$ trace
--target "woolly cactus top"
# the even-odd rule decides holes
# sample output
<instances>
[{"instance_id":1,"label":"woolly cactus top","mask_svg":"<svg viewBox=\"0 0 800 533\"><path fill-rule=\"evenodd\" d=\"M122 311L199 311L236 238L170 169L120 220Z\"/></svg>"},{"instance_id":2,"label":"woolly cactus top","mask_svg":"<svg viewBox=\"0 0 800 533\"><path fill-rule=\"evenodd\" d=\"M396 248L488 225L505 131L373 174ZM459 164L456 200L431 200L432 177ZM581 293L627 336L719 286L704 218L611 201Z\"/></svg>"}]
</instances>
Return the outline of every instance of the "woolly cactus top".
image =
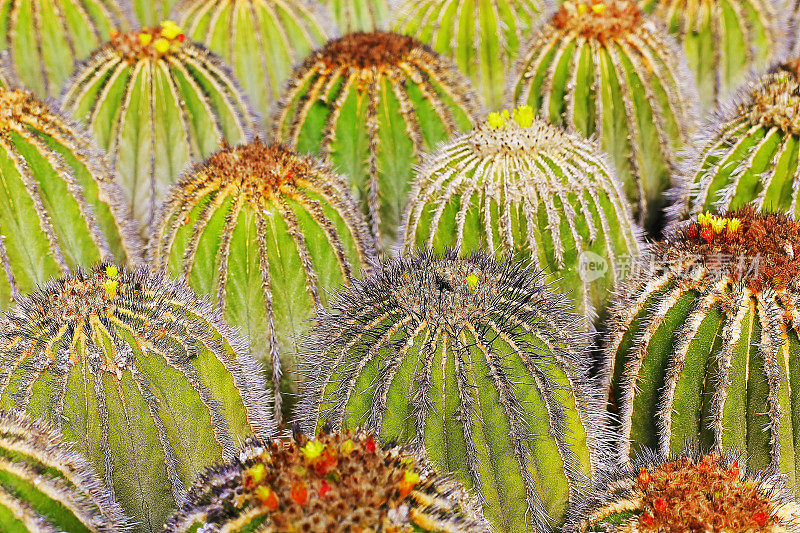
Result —
<instances>
[{"instance_id":1,"label":"woolly cactus top","mask_svg":"<svg viewBox=\"0 0 800 533\"><path fill-rule=\"evenodd\" d=\"M166 20L158 27L145 28L134 32L121 33L115 32L111 35L111 45L118 50L128 62L132 63L139 60L148 59L154 60L166 56L179 47L186 40L183 30L172 21Z\"/></svg>"},{"instance_id":2,"label":"woolly cactus top","mask_svg":"<svg viewBox=\"0 0 800 533\"><path fill-rule=\"evenodd\" d=\"M11 90L4 88L0 88L0 128L4 131L17 127L23 123L29 123L34 126L43 123L48 123L52 121L53 114L51 110L45 105L35 98L29 93L18 90Z\"/></svg>"},{"instance_id":3,"label":"woolly cactus top","mask_svg":"<svg viewBox=\"0 0 800 533\"><path fill-rule=\"evenodd\" d=\"M318 59L330 67L347 67L362 70L376 68L398 66L414 49L424 46L411 37L387 32L375 31L377 32L356 32L328 42L318 53Z\"/></svg>"},{"instance_id":4,"label":"woolly cactus top","mask_svg":"<svg viewBox=\"0 0 800 533\"><path fill-rule=\"evenodd\" d=\"M600 40L621 37L633 32L641 24L642 12L634 1L630 0L566 0L552 19L552 23L556 28L581 34L584 38L595 38Z\"/></svg>"},{"instance_id":5,"label":"woolly cactus top","mask_svg":"<svg viewBox=\"0 0 800 533\"><path fill-rule=\"evenodd\" d=\"M767 127L776 127L793 135L800 135L800 80L798 76L800 72L800 57L791 62L782 64L777 67L752 88L749 95L749 101L738 106L739 112L748 118L751 124Z\"/></svg>"}]
</instances>

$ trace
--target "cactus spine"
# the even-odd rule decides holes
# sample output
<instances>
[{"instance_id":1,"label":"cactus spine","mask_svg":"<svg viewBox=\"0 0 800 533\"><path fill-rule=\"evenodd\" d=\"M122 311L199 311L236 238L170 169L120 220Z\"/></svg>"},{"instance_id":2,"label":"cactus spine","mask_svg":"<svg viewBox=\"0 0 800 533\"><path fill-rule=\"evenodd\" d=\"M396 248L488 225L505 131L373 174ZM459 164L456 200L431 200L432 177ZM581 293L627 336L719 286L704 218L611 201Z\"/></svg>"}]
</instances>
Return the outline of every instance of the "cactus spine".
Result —
<instances>
[{"instance_id":1,"label":"cactus spine","mask_svg":"<svg viewBox=\"0 0 800 533\"><path fill-rule=\"evenodd\" d=\"M457 131L468 129L480 114L480 106L467 81L455 66L412 38L389 33L376 32L350 34L330 42L312 54L296 69L285 90L273 119L272 137L287 143L301 153L310 152L321 156L350 178L369 216L372 231L386 246L394 238L404 204L410 189L410 175L421 154Z\"/></svg>"},{"instance_id":2,"label":"cactus spine","mask_svg":"<svg viewBox=\"0 0 800 533\"><path fill-rule=\"evenodd\" d=\"M312 377L301 387L304 394L297 412L307 434L324 425L335 429L364 427L379 434L382 442L409 442L413 447L425 450L435 467L444 473L451 472L482 499L485 515L498 531L546 530L564 517L565 507L597 459L598 428L596 402L586 395L582 338L573 333L581 328L580 318L565 311L564 298L551 293L534 272L521 264L496 261L493 257L477 253L461 260L453 250L440 257L428 251L389 260L378 270L339 293L317 319L302 365Z\"/></svg>"},{"instance_id":3,"label":"cactus spine","mask_svg":"<svg viewBox=\"0 0 800 533\"><path fill-rule=\"evenodd\" d=\"M389 17L389 0L323 0L332 14L334 21L342 33L350 33L356 31L370 31L383 29Z\"/></svg>"},{"instance_id":4,"label":"cactus spine","mask_svg":"<svg viewBox=\"0 0 800 533\"><path fill-rule=\"evenodd\" d=\"M425 460L411 449L399 447L380 449L370 433L349 432L321 434L312 441L298 433L294 439L277 439L266 442L250 440L233 460L205 471L190 490L186 503L169 520L165 529L168 533L193 532L195 527L209 525L224 531L248 531L258 526L274 531L324 531L328 532L381 531L396 533L414 533L432 531L443 533L475 533L488 531L488 524L469 515L481 505L468 496L461 486L435 474Z\"/></svg>"},{"instance_id":5,"label":"cactus spine","mask_svg":"<svg viewBox=\"0 0 800 533\"><path fill-rule=\"evenodd\" d=\"M638 221L649 231L658 233L664 192L670 184L670 175L677 161L676 151L693 131L696 114L694 106L698 99L684 55L672 37L652 19L645 17L632 0L612 0L596 3L591 0L567 0L553 17L538 28L520 56L514 72L509 78L508 97L519 105L531 105L544 118L565 126L588 137L594 135L614 162Z\"/></svg>"},{"instance_id":6,"label":"cactus spine","mask_svg":"<svg viewBox=\"0 0 800 533\"><path fill-rule=\"evenodd\" d=\"M238 143L248 141L257 122L237 84L220 59L197 44L186 41L181 29L167 20L161 27L115 35L111 41L95 51L75 72L61 95L62 108L87 124L100 146L109 153L113 171L118 174L128 202L142 232L152 224L157 202L162 200L172 183L188 162L202 159L217 150L222 142Z\"/></svg>"},{"instance_id":7,"label":"cactus spine","mask_svg":"<svg viewBox=\"0 0 800 533\"><path fill-rule=\"evenodd\" d=\"M96 262L128 259L135 262L141 260L141 243L122 197L122 192L106 166L105 160L82 129L28 93L0 88L0 182L0 256L4 275L0 275L0 306L6 307L15 299L51 277L67 273L76 266Z\"/></svg>"},{"instance_id":8,"label":"cactus spine","mask_svg":"<svg viewBox=\"0 0 800 533\"><path fill-rule=\"evenodd\" d=\"M593 317L604 312L609 290L613 289L628 262L639 253L641 245L623 189L596 146L586 139L534 118L532 108L523 106L510 113L493 113L485 123L443 145L421 165L405 212L401 234L402 250L409 253L415 246L428 247L441 252L448 247L455 247L466 253L483 248L507 256L521 254L531 259L536 268L543 268L552 274L560 292L570 292L578 311L583 315Z\"/></svg>"},{"instance_id":9,"label":"cactus spine","mask_svg":"<svg viewBox=\"0 0 800 533\"><path fill-rule=\"evenodd\" d=\"M71 443L93 463L126 511L138 522L138 531L157 531L185 494L184 488L198 471L233 453L239 440L251 435L269 437L274 430L267 394L256 363L246 351L246 346L224 323L209 303L193 295L185 285L148 273L143 269L130 270L102 264L46 283L25 298L4 317L0 341L0 404L49 421Z\"/></svg>"},{"instance_id":10,"label":"cactus spine","mask_svg":"<svg viewBox=\"0 0 800 533\"><path fill-rule=\"evenodd\" d=\"M357 205L348 192L347 181L313 158L298 155L279 145L265 145L257 140L247 145L222 150L184 176L174 188L162 208L151 239L150 262L156 270L168 270L182 277L198 292L212 294L232 325L240 327L250 340L255 355L263 361L272 375L276 398L275 409L279 418L281 410L281 393L294 393L298 376L282 376L282 370L292 366L297 339L307 331L316 310L327 302L327 293L350 281L359 270L374 261L375 245Z\"/></svg>"}]
</instances>

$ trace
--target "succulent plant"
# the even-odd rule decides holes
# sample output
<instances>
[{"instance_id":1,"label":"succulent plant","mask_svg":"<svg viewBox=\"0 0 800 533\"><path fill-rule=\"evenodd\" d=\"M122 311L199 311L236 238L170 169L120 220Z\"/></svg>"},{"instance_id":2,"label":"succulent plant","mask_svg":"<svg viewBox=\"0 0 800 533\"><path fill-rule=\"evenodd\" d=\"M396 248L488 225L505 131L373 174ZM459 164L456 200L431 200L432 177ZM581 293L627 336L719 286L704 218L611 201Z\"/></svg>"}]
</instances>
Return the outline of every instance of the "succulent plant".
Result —
<instances>
[{"instance_id":1,"label":"succulent plant","mask_svg":"<svg viewBox=\"0 0 800 533\"><path fill-rule=\"evenodd\" d=\"M49 281L23 299L3 317L0 332L0 403L3 408L23 411L47 421L93 463L126 511L138 522L138 531L157 531L185 494L185 488L199 470L235 453L237 443L247 436L270 437L275 430L268 396L256 362L247 352L246 346L220 318L217 310L182 284L137 268L133 270L102 264L87 270L77 269L70 275Z\"/></svg>"},{"instance_id":2,"label":"succulent plant","mask_svg":"<svg viewBox=\"0 0 800 533\"><path fill-rule=\"evenodd\" d=\"M169 17L178 0L131 0L133 5L133 9L140 24L146 27L153 26L158 24Z\"/></svg>"},{"instance_id":3,"label":"succulent plant","mask_svg":"<svg viewBox=\"0 0 800 533\"><path fill-rule=\"evenodd\" d=\"M28 89L33 91L40 98L57 95L61 86L68 78L76 61L83 60L113 32L133 28L129 0L0 0L0 19L2 26L0 33L0 50L7 50L16 74Z\"/></svg>"},{"instance_id":4,"label":"succulent plant","mask_svg":"<svg viewBox=\"0 0 800 533\"><path fill-rule=\"evenodd\" d=\"M0 522L0 530L10 533L54 533L59 530L74 533L116 533L130 530L130 523L119 506L85 458L75 452L47 425L14 411L0 411Z\"/></svg>"},{"instance_id":5,"label":"succulent plant","mask_svg":"<svg viewBox=\"0 0 800 533\"><path fill-rule=\"evenodd\" d=\"M372 231L386 245L394 238L404 204L409 192L411 172L424 150L429 150L455 132L469 129L482 110L468 82L452 63L410 37L381 32L366 33L358 32L331 41L308 57L294 72L286 87L273 118L272 135L302 153L315 153L328 161L350 178L369 217Z\"/></svg>"},{"instance_id":6,"label":"succulent plant","mask_svg":"<svg viewBox=\"0 0 800 533\"><path fill-rule=\"evenodd\" d=\"M0 189L0 263L4 272L0 277L0 307L7 308L12 300L29 291L52 276L68 273L74 267L99 261L139 261L142 245L123 199L122 192L106 166L103 155L99 153L84 130L28 93L0 88L0 173L3 185Z\"/></svg>"},{"instance_id":7,"label":"succulent plant","mask_svg":"<svg viewBox=\"0 0 800 533\"><path fill-rule=\"evenodd\" d=\"M784 0L703 0L696 2L684 0L639 0L644 11L653 13L681 43L698 86L703 109L711 109L723 100L730 91L746 80L749 73L762 71L775 59L782 57L787 47L788 37L781 8Z\"/></svg>"},{"instance_id":8,"label":"succulent plant","mask_svg":"<svg viewBox=\"0 0 800 533\"><path fill-rule=\"evenodd\" d=\"M664 240L653 245L652 254L634 267L635 274L613 303L605 351L604 379L620 423L620 451L623 462L642 447L654 447L663 455L679 452L687 440L699 439L702 448L720 451L735 447L748 454L751 468L759 470L769 467L784 473L793 486L800 471L800 449L793 436L798 427L795 391L800 387L800 344L796 303L800 297L800 260L800 224L779 214L759 214L750 208L722 215L703 214L669 232Z\"/></svg>"},{"instance_id":9,"label":"succulent plant","mask_svg":"<svg viewBox=\"0 0 800 533\"><path fill-rule=\"evenodd\" d=\"M451 246L467 253L483 248L494 251L499 256L521 255L552 275L560 291L569 293L580 314L592 317L603 314L610 293L633 257L640 252L639 230L635 227L628 202L621 185L596 145L577 134L567 132L535 117L532 107L522 106L512 112L491 113L486 122L444 144L419 167L400 231L401 250L408 253L416 246L432 248L440 252Z\"/></svg>"},{"instance_id":10,"label":"succulent plant","mask_svg":"<svg viewBox=\"0 0 800 533\"><path fill-rule=\"evenodd\" d=\"M304 58L307 54L333 36L334 32L324 7L315 0L182 0L176 7L174 15L178 23L185 27L187 37L202 44L221 56L232 68L255 108L266 117L286 81L292 73L292 68Z\"/></svg>"},{"instance_id":11,"label":"succulent plant","mask_svg":"<svg viewBox=\"0 0 800 533\"><path fill-rule=\"evenodd\" d=\"M544 118L587 136L595 136L614 162L638 221L651 233L658 235L662 221L661 210L665 205L663 194L670 185L670 175L677 162L677 150L693 133L696 117L695 107L698 97L683 53L675 41L659 23L643 14L632 0L566 0L553 17L541 25L521 53L514 72L510 75L507 99L532 106Z\"/></svg>"},{"instance_id":12,"label":"succulent plant","mask_svg":"<svg viewBox=\"0 0 800 533\"><path fill-rule=\"evenodd\" d=\"M348 33L356 31L370 31L383 29L389 17L390 5L390 0L322 0L331 12L334 20L342 33Z\"/></svg>"},{"instance_id":13,"label":"succulent plant","mask_svg":"<svg viewBox=\"0 0 800 533\"><path fill-rule=\"evenodd\" d=\"M371 433L346 431L341 433L323 433L311 440L299 433L293 437L267 441L249 440L234 459L205 471L190 489L187 500L168 522L164 530L170 533L195 531L197 527L229 531L251 531L259 526L275 532L304 531L344 532L355 531L376 531L406 533L429 531L475 533L490 530L479 516L479 503L468 495L460 485L435 473L425 459L407 447L380 448Z\"/></svg>"},{"instance_id":14,"label":"succulent plant","mask_svg":"<svg viewBox=\"0 0 800 533\"><path fill-rule=\"evenodd\" d=\"M432 46L437 52L453 58L459 67L481 91L488 106L492 109L498 109L503 103L506 75L542 14L544 8L550 6L549 0L468 0L456 3L445 0L401 0L392 12L392 28L399 33L413 35L421 41Z\"/></svg>"},{"instance_id":15,"label":"succulent plant","mask_svg":"<svg viewBox=\"0 0 800 533\"><path fill-rule=\"evenodd\" d=\"M122 187L142 233L152 225L157 203L161 201L187 162L202 159L217 150L223 142L235 143L248 141L259 120L250 110L245 97L221 60L198 44L186 41L180 27L167 20L159 27L115 35L110 42L99 48L77 68L61 95L61 105L72 116L86 123L100 146L108 152L113 171L119 175Z\"/></svg>"},{"instance_id":16,"label":"succulent plant","mask_svg":"<svg viewBox=\"0 0 800 533\"><path fill-rule=\"evenodd\" d=\"M249 337L255 355L263 361L273 378L276 416L281 417L281 393L296 393L295 384L299 376L282 376L282 371L292 366L298 338L308 330L317 309L328 302L328 293L349 282L364 267L374 263L375 244L356 203L349 194L346 180L311 156L300 156L279 145L265 145L257 140L250 144L222 150L188 172L175 186L162 207L150 241L149 263L157 270L167 270L183 278L199 293L212 294L230 324L237 326Z\"/></svg>"},{"instance_id":17,"label":"succulent plant","mask_svg":"<svg viewBox=\"0 0 800 533\"><path fill-rule=\"evenodd\" d=\"M485 515L498 531L545 530L563 519L567 502L576 494L590 469L599 463L598 404L588 391L583 336L575 334L582 326L580 317L566 311L565 298L549 291L538 273L521 263L499 261L480 252L463 259L452 249L440 256L428 251L390 259L374 272L336 295L326 310L319 314L304 353L303 367L311 377L301 388L303 396L296 412L306 434L325 426L335 429L363 427L378 434L382 442L401 442L426 451L433 465L443 473L454 473L458 480L481 497Z\"/></svg>"},{"instance_id":18,"label":"succulent plant","mask_svg":"<svg viewBox=\"0 0 800 533\"><path fill-rule=\"evenodd\" d=\"M756 474L745 472L745 458L736 452L702 454L697 447L691 445L675 456L667 457L647 450L638 456L633 464L603 473L593 484L592 489L573 513L564 531L572 532L602 531L608 533L632 532L653 533L668 531L677 533L705 531L756 532L773 533L797 531L800 526L800 507L787 490L781 476L763 471Z\"/></svg>"}]
</instances>

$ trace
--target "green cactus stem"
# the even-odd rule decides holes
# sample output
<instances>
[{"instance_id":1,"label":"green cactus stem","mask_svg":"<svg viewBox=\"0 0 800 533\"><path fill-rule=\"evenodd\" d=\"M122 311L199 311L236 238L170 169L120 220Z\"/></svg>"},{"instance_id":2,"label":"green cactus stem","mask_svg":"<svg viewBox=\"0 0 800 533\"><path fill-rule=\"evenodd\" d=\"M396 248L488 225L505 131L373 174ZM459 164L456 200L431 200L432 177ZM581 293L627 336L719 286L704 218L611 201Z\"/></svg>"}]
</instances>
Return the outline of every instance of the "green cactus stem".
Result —
<instances>
[{"instance_id":1,"label":"green cactus stem","mask_svg":"<svg viewBox=\"0 0 800 533\"><path fill-rule=\"evenodd\" d=\"M552 275L556 287L562 292L569 292L579 313L592 318L604 312L610 293L642 246L623 188L596 145L584 138L536 118L531 107L523 106L510 113L492 113L484 124L443 144L420 165L400 230L401 250L409 253L415 246L432 248L440 252L449 247L458 248L465 254L482 248L495 251L498 256L521 255Z\"/></svg>"},{"instance_id":2,"label":"green cactus stem","mask_svg":"<svg viewBox=\"0 0 800 533\"><path fill-rule=\"evenodd\" d=\"M498 261L480 252L463 259L451 249L443 256L427 251L388 260L381 268L338 294L327 309L318 316L302 364L311 377L301 388L304 394L297 413L307 434L325 426L335 429L363 427L378 434L382 442L402 442L424 450L441 473L450 473L482 499L485 516L498 531L545 531L563 520L568 501L574 497L593 466L599 464L599 405L589 393L586 378L585 337L576 334L583 326L580 317L566 311L565 297L550 292L537 273L520 263Z\"/></svg>"},{"instance_id":3,"label":"green cactus stem","mask_svg":"<svg viewBox=\"0 0 800 533\"><path fill-rule=\"evenodd\" d=\"M356 31L372 31L385 28L390 12L389 0L322 0L330 11L337 26L342 33L350 33Z\"/></svg>"},{"instance_id":4,"label":"green cactus stem","mask_svg":"<svg viewBox=\"0 0 800 533\"><path fill-rule=\"evenodd\" d=\"M185 285L140 269L132 270L102 264L46 283L26 297L4 317L0 337L0 404L46 420L92 462L127 513L138 522L137 531L159 531L167 516L185 496L185 488L201 469L233 454L240 440L252 435L269 438L275 430L268 396L256 362L247 352L247 348L206 300L196 297Z\"/></svg>"},{"instance_id":5,"label":"green cactus stem","mask_svg":"<svg viewBox=\"0 0 800 533\"><path fill-rule=\"evenodd\" d=\"M51 277L66 274L76 266L102 261L141 261L142 246L119 186L108 169L103 154L99 153L84 130L26 92L0 88L0 263L4 272L0 277L0 307L7 308L12 301Z\"/></svg>"},{"instance_id":6,"label":"green cactus stem","mask_svg":"<svg viewBox=\"0 0 800 533\"><path fill-rule=\"evenodd\" d=\"M481 107L467 80L452 63L410 37L384 32L362 33L358 32L331 41L308 57L295 71L286 88L273 118L272 135L303 153L313 153L332 163L336 169L349 177L369 218L372 231L386 247L394 239L404 204L410 189L410 177L423 152L432 150L436 145L458 131L469 129L481 112Z\"/></svg>"},{"instance_id":7,"label":"green cactus stem","mask_svg":"<svg viewBox=\"0 0 800 533\"><path fill-rule=\"evenodd\" d=\"M249 140L258 122L238 84L221 60L200 45L188 42L180 27L167 20L160 27L115 35L111 41L95 51L83 64L79 65L61 95L61 106L75 118L86 123L100 146L108 152L113 171L118 174L127 200L143 235L151 228L156 208L187 163L202 159L217 150L223 142L237 143Z\"/></svg>"},{"instance_id":8,"label":"green cactus stem","mask_svg":"<svg viewBox=\"0 0 800 533\"><path fill-rule=\"evenodd\" d=\"M251 531L258 527L277 532L308 531L343 532L356 531L378 531L396 533L438 532L443 533L476 533L489 531L489 526L478 516L480 504L455 482L437 475L423 457L406 447L381 448L377 446L373 436L365 432L346 432L332 434L322 433L312 441L302 435L268 441L249 440L233 460L206 470L190 489L187 500L168 522L164 530L169 533L183 533L210 526L221 531Z\"/></svg>"},{"instance_id":9,"label":"green cactus stem","mask_svg":"<svg viewBox=\"0 0 800 533\"><path fill-rule=\"evenodd\" d=\"M532 106L540 116L589 137L595 136L614 162L639 223L652 234L659 234L663 222L661 210L665 205L663 194L670 185L670 175L678 162L677 151L694 131L698 96L684 55L675 41L658 22L644 15L632 0L566 0L551 19L541 25L521 53L514 72L510 75L507 96L509 101Z\"/></svg>"},{"instance_id":10,"label":"green cactus stem","mask_svg":"<svg viewBox=\"0 0 800 533\"><path fill-rule=\"evenodd\" d=\"M140 25L147 27L157 25L162 21L170 17L173 9L179 0L130 0L133 5L133 9Z\"/></svg>"},{"instance_id":11,"label":"green cactus stem","mask_svg":"<svg viewBox=\"0 0 800 533\"><path fill-rule=\"evenodd\" d=\"M167 270L184 279L199 293L212 295L231 325L239 327L250 340L254 355L264 362L274 384L276 417L280 418L282 397L296 393L297 375L282 375L284 370L293 366L299 337L307 332L315 311L328 302L328 292L350 283L354 275L374 262L375 244L356 203L349 194L346 179L310 156L300 156L279 145L265 145L257 140L250 144L222 150L188 172L173 189L160 212L151 237L150 264L157 270Z\"/></svg>"}]
</instances>

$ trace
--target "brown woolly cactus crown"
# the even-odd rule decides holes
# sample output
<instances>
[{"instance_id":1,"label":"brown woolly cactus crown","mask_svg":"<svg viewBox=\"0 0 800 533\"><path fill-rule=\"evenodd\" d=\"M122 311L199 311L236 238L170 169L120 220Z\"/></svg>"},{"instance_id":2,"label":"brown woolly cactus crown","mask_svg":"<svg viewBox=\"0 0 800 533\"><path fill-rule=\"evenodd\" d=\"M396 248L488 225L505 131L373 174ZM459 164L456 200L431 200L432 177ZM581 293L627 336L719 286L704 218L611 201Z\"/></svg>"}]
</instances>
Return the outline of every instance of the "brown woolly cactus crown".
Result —
<instances>
[{"instance_id":1,"label":"brown woolly cactus crown","mask_svg":"<svg viewBox=\"0 0 800 533\"><path fill-rule=\"evenodd\" d=\"M552 23L556 28L575 32L588 39L594 38L605 41L612 38L623 37L635 31L642 21L642 12L635 2L631 0L568 0L561 5L559 10L552 19Z\"/></svg>"},{"instance_id":2,"label":"brown woolly cactus crown","mask_svg":"<svg viewBox=\"0 0 800 533\"><path fill-rule=\"evenodd\" d=\"M356 32L328 42L318 53L318 59L330 67L352 68L366 70L374 68L393 67L398 65L416 48L421 45L411 37L389 32L376 31L374 32Z\"/></svg>"},{"instance_id":3,"label":"brown woolly cactus crown","mask_svg":"<svg viewBox=\"0 0 800 533\"><path fill-rule=\"evenodd\" d=\"M800 135L800 70L800 56L792 61L781 64L775 68L771 74L766 77L764 81L753 86L750 93L749 101L738 104L738 109L741 114L747 117L752 125L760 125L767 128L774 127L793 135Z\"/></svg>"}]
</instances>

